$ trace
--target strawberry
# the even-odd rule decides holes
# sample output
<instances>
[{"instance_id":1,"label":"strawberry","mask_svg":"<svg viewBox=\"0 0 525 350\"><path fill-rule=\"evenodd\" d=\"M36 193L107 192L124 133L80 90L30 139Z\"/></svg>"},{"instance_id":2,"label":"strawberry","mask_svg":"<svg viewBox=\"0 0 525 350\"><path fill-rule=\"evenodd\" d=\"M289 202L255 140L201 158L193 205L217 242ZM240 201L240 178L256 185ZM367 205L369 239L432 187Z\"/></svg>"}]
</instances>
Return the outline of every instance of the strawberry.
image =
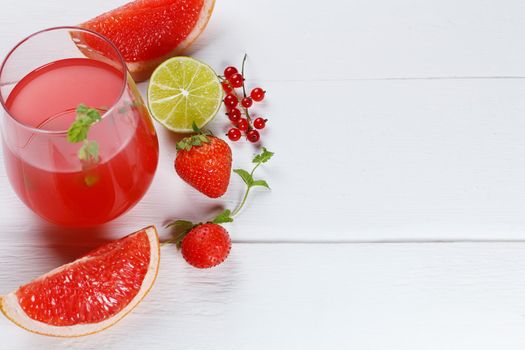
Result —
<instances>
[{"instance_id":1,"label":"strawberry","mask_svg":"<svg viewBox=\"0 0 525 350\"><path fill-rule=\"evenodd\" d=\"M231 241L228 232L220 225L213 223L205 223L195 227L183 238L181 246L181 251L184 258L190 265L199 268L210 268L220 264L226 259L229 254L231 246Z\"/></svg>"},{"instance_id":2,"label":"strawberry","mask_svg":"<svg viewBox=\"0 0 525 350\"><path fill-rule=\"evenodd\" d=\"M255 164L250 172L242 169L235 169L234 172L240 176L246 185L246 190L243 198L240 204L233 211L226 209L212 220L205 223L194 224L193 222L185 220L176 220L167 225L167 227L173 228L173 238L164 242L163 244L169 244L174 243L182 250L182 254L185 260L191 265L198 268L209 268L217 265L223 262L229 254L231 246L231 241L228 233L222 226L222 224L233 222L233 217L239 214L246 202L251 189L258 187L270 188L268 184L265 180L254 178L254 174L258 167L267 162L273 157L274 153L269 151L263 147L262 152L253 158L252 163ZM182 146L182 150L189 152L195 147L201 147L212 146L205 144L200 144L204 142L201 138L202 134L191 137L199 140L188 138ZM213 137L206 136L210 139L209 144L213 144ZM185 149L190 146L190 150Z\"/></svg>"},{"instance_id":3,"label":"strawberry","mask_svg":"<svg viewBox=\"0 0 525 350\"><path fill-rule=\"evenodd\" d=\"M174 238L164 243L176 243L179 248L181 248L182 254L185 260L191 265L198 268L210 268L220 264L226 259L229 254L231 246L231 241L228 233L220 224L232 222L231 211L225 210L217 216L211 222L194 224L192 222L184 220L178 220L169 224L168 227L173 227L175 231Z\"/></svg>"},{"instance_id":4,"label":"strawberry","mask_svg":"<svg viewBox=\"0 0 525 350\"><path fill-rule=\"evenodd\" d=\"M228 187L230 179L232 162L232 153L230 148L227 143L220 139L213 136L201 134L200 129L198 134L184 139L177 144L178 152L174 164L177 174L186 182L193 187L207 196L213 198L217 198L223 195L226 191Z\"/></svg>"}]
</instances>

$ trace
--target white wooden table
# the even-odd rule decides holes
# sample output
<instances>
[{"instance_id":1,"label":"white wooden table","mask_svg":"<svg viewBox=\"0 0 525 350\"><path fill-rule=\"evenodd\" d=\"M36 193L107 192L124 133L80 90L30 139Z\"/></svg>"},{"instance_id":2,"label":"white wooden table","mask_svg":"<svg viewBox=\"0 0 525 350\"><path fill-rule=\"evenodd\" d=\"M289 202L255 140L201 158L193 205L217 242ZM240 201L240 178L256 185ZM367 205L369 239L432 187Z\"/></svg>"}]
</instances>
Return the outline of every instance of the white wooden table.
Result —
<instances>
[{"instance_id":1,"label":"white wooden table","mask_svg":"<svg viewBox=\"0 0 525 350\"><path fill-rule=\"evenodd\" d=\"M0 317L0 349L375 349L521 349L525 348L525 21L525 2L517 0L329 0L320 2L285 0L251 1L218 0L209 27L191 53L219 70L227 64L237 64L247 51L249 84L259 84L269 91L267 101L259 110L271 119L264 143L278 155L259 174L270 182L273 192L256 192L240 219L228 227L234 241L231 257L218 268L202 271L189 267L176 250L164 247L159 278L151 294L132 314L110 330L81 339L63 340L29 334ZM235 177L227 194L221 200L207 200L179 180L171 167L176 152L168 134L158 126L161 143L160 165L153 186L142 202L127 215L99 229L79 231L60 229L44 223L23 206L11 190L2 167L0 174L0 295L110 239L116 238L150 224L161 225L171 218L199 219L219 205L233 206L242 194L242 184ZM2 58L20 38L45 27L75 24L121 4L126 0L0 0L0 54ZM245 167L254 150L250 144L234 144L235 166ZM213 122L216 130L225 123Z\"/></svg>"}]
</instances>

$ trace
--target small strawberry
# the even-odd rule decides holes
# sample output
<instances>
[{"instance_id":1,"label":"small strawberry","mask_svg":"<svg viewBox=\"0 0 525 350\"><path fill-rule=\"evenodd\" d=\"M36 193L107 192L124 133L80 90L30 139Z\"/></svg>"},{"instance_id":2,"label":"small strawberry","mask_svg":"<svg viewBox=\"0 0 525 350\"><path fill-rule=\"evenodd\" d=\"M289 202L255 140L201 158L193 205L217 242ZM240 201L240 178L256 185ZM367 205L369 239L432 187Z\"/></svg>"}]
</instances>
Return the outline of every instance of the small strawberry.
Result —
<instances>
[{"instance_id":1,"label":"small strawberry","mask_svg":"<svg viewBox=\"0 0 525 350\"><path fill-rule=\"evenodd\" d=\"M212 223L206 223L194 227L184 238L181 245L181 251L184 258L190 265L199 268L209 268L218 265L224 261L229 254L231 246L231 241L228 232L220 225Z\"/></svg>"},{"instance_id":2,"label":"small strawberry","mask_svg":"<svg viewBox=\"0 0 525 350\"><path fill-rule=\"evenodd\" d=\"M226 192L230 180L232 160L232 153L230 148L227 143L217 137L203 134L194 124L194 129L198 134L186 138L177 143L177 155L174 164L177 174L186 182L193 187L207 196L213 198L217 198L221 196Z\"/></svg>"},{"instance_id":3,"label":"small strawberry","mask_svg":"<svg viewBox=\"0 0 525 350\"><path fill-rule=\"evenodd\" d=\"M219 265L228 257L231 247L231 242L229 234L220 224L233 221L230 215L230 210L226 210L219 215L211 222L195 224L191 222L183 220L178 220L167 226L174 227L176 231L176 236L171 240L165 243L176 243L181 250L184 259L191 265L197 268L210 268Z\"/></svg>"}]
</instances>

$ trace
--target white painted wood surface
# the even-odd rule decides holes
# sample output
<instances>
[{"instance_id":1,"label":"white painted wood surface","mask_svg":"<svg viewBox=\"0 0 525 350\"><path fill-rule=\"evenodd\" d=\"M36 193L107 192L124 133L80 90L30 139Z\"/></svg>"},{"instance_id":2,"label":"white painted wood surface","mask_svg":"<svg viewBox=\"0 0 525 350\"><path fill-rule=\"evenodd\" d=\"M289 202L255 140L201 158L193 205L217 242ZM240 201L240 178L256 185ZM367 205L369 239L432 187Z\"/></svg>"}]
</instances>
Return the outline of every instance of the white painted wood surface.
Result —
<instances>
[{"instance_id":1,"label":"white painted wood surface","mask_svg":"<svg viewBox=\"0 0 525 350\"><path fill-rule=\"evenodd\" d=\"M230 260L216 270L198 271L187 266L176 251L164 250L161 275L150 297L122 323L102 334L75 340L56 340L28 334L0 318L0 349L259 349L349 349L522 349L525 345L523 258L525 231L525 98L525 3L517 0L494 1L370 0L309 2L288 0L250 1L217 0L214 16L192 53L218 70L231 63L238 64L244 52L249 53L248 81L268 89L268 100L258 110L271 119L264 141L278 156L258 174L269 181L274 191L254 193L252 204L229 229L235 242ZM33 216L15 196L0 168L0 291L4 293L101 243L150 224L161 225L173 217L198 219L222 206L233 206L241 196L242 184L234 177L228 193L221 200L207 200L180 181L173 172L174 141L160 126L161 158L154 184L142 202L128 214L103 228L77 231L56 228ZM122 0L65 1L0 0L0 57L23 37L45 27L74 24L126 2ZM245 143L233 145L236 166L245 167L255 148ZM436 240L515 241L511 243L458 243L358 244L381 241L419 242ZM223 115L211 125L217 133L225 126Z\"/></svg>"},{"instance_id":2,"label":"white painted wood surface","mask_svg":"<svg viewBox=\"0 0 525 350\"><path fill-rule=\"evenodd\" d=\"M0 317L1 349L277 349L444 349L453 350L476 349L523 349L525 342L523 328L525 321L524 244L460 244L236 244L231 258L214 270L196 270L181 262L179 255L168 249L164 249L158 281L148 298L129 316L119 324L102 333L80 339L62 340L29 334ZM34 272L43 272L56 263L46 246L27 248L26 264L31 264L31 269L13 259L3 259L0 275L4 287L16 287L19 278L30 278Z\"/></svg>"}]
</instances>

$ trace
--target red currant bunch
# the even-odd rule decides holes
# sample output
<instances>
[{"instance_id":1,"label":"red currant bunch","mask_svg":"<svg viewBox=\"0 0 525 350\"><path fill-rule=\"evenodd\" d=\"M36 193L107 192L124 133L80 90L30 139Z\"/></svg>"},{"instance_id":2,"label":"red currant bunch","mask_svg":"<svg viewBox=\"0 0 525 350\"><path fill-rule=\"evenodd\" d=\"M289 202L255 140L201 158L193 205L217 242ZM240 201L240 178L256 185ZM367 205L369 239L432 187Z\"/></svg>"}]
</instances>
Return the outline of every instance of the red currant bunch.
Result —
<instances>
[{"instance_id":1,"label":"red currant bunch","mask_svg":"<svg viewBox=\"0 0 525 350\"><path fill-rule=\"evenodd\" d=\"M242 68L240 74L236 67L230 66L224 69L224 76L219 76L223 88L226 94L224 100L224 104L227 110L226 114L233 125L227 134L228 138L232 141L237 141L244 135L250 142L255 143L260 140L260 130L264 129L268 120L260 117L253 119L250 113L250 109L254 104L254 102L260 102L264 100L266 91L259 87L253 89L247 94L245 83L244 68L247 55L245 55L242 64ZM242 93L237 93L237 88L242 88Z\"/></svg>"}]
</instances>

